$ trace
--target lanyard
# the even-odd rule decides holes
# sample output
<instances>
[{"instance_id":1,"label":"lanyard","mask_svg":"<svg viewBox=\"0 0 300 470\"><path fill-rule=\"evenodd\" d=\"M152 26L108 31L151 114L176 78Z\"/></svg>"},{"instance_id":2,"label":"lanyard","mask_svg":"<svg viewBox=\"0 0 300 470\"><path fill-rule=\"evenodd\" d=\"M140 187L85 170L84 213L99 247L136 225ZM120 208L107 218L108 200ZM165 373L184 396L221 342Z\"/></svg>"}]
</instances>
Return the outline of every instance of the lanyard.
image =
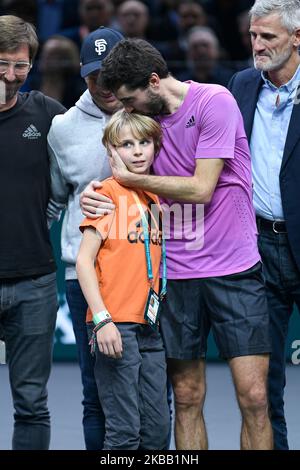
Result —
<instances>
[{"instance_id":1,"label":"lanyard","mask_svg":"<svg viewBox=\"0 0 300 470\"><path fill-rule=\"evenodd\" d=\"M146 259L147 267L147 275L151 286L153 282L153 275L151 258L149 233L148 226L148 222L146 218L144 210L140 202L138 195L133 191L131 191L139 210L142 220L143 229L144 237L144 242ZM167 274L166 251L166 246L164 237L162 232L162 255L163 267L162 284L162 288L160 294L160 298L164 297L166 293L167 279Z\"/></svg>"}]
</instances>

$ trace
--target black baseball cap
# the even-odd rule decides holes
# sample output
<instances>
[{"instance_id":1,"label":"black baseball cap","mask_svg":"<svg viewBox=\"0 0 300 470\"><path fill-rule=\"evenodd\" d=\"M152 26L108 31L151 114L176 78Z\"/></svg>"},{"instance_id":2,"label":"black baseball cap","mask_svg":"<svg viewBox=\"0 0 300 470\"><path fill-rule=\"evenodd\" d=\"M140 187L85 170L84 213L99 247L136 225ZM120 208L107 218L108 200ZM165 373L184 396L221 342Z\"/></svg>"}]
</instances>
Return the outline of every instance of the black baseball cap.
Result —
<instances>
[{"instance_id":1,"label":"black baseball cap","mask_svg":"<svg viewBox=\"0 0 300 470\"><path fill-rule=\"evenodd\" d=\"M102 62L110 52L116 43L125 38L121 33L115 30L105 27L101 26L101 27L89 34L84 40L81 49L80 57L81 75L84 78L89 74L100 69Z\"/></svg>"}]
</instances>

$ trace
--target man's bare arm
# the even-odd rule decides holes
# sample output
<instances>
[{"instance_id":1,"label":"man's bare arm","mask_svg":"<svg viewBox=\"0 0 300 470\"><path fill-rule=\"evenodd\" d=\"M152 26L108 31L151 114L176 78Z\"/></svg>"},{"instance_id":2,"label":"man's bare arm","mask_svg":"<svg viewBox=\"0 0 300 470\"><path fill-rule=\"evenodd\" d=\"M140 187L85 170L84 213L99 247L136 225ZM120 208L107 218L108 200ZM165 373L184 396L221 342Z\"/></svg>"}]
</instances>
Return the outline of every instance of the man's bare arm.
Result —
<instances>
[{"instance_id":1,"label":"man's bare arm","mask_svg":"<svg viewBox=\"0 0 300 470\"><path fill-rule=\"evenodd\" d=\"M119 182L130 187L135 187L155 193L162 197L177 201L199 203L206 204L210 202L216 187L219 177L224 165L224 159L197 159L195 171L194 175L190 177L172 176L138 175L128 171L120 177L116 174L114 175Z\"/></svg>"},{"instance_id":2,"label":"man's bare arm","mask_svg":"<svg viewBox=\"0 0 300 470\"><path fill-rule=\"evenodd\" d=\"M194 175L190 177L171 176L140 175L129 172L118 155L111 163L113 172L115 177L120 183L133 188L137 188L150 191L163 197L177 201L199 203L205 204L209 203L212 197L220 175L224 165L224 159L196 159L196 166ZM96 218L99 214L108 213L115 207L107 199L103 201L104 197L94 192L92 181L81 195L81 207L84 215L91 218Z\"/></svg>"}]
</instances>

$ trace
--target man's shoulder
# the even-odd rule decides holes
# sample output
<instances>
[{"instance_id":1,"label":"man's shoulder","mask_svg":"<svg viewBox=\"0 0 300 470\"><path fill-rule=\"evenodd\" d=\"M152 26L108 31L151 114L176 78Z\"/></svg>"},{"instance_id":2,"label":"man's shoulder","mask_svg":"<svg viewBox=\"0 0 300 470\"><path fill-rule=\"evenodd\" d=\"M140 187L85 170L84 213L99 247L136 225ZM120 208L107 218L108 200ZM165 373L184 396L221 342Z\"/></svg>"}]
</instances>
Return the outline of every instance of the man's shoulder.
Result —
<instances>
[{"instance_id":1,"label":"man's shoulder","mask_svg":"<svg viewBox=\"0 0 300 470\"><path fill-rule=\"evenodd\" d=\"M73 127L74 121L75 119L76 121L76 115L80 113L80 110L75 106L73 106L63 114L56 114L52 120L51 131L60 134L64 134L66 129L67 130Z\"/></svg>"},{"instance_id":2,"label":"man's shoulder","mask_svg":"<svg viewBox=\"0 0 300 470\"><path fill-rule=\"evenodd\" d=\"M41 92L36 90L31 91L26 93L20 93L22 100L23 98L24 105L30 107L30 111L40 112L47 115L52 120L55 115L65 113L66 109L63 105L56 100L45 95Z\"/></svg>"},{"instance_id":3,"label":"man's shoulder","mask_svg":"<svg viewBox=\"0 0 300 470\"><path fill-rule=\"evenodd\" d=\"M192 89L192 94L202 96L213 96L220 93L230 94L228 90L228 89L221 85L208 83L202 83L191 81Z\"/></svg>"},{"instance_id":4,"label":"man's shoulder","mask_svg":"<svg viewBox=\"0 0 300 470\"><path fill-rule=\"evenodd\" d=\"M211 84L192 82L193 84L192 92L190 96L191 103L198 105L198 112L202 113L204 108L208 107L215 104L217 106L223 102L232 101L232 95L228 89L221 85L215 84Z\"/></svg>"},{"instance_id":5,"label":"man's shoulder","mask_svg":"<svg viewBox=\"0 0 300 470\"><path fill-rule=\"evenodd\" d=\"M36 103L40 103L44 105L50 106L57 109L61 112L61 111L65 112L66 108L58 101L46 95L40 91L36 90L31 90L31 91L27 93L29 98L35 102Z\"/></svg>"},{"instance_id":6,"label":"man's shoulder","mask_svg":"<svg viewBox=\"0 0 300 470\"><path fill-rule=\"evenodd\" d=\"M238 85L242 85L247 83L250 81L257 80L261 78L261 71L257 70L256 69L252 67L253 68L248 68L244 70L238 72L234 74L230 82L230 84ZM229 89L231 89L231 86L229 86Z\"/></svg>"},{"instance_id":7,"label":"man's shoulder","mask_svg":"<svg viewBox=\"0 0 300 470\"><path fill-rule=\"evenodd\" d=\"M74 131L72 134L72 139L76 138L75 132L78 127L80 139L82 137L82 132L84 132L86 126L90 126L94 121L95 117L105 119L106 117L105 113L99 108L91 100L90 107L90 111L92 110L94 114L92 114L84 110L80 105L81 101L85 94L81 96L81 97L77 103L69 109L63 114L56 115L53 119L51 129L52 133L53 131L57 134L64 134L65 131L70 132L70 129Z\"/></svg>"}]
</instances>

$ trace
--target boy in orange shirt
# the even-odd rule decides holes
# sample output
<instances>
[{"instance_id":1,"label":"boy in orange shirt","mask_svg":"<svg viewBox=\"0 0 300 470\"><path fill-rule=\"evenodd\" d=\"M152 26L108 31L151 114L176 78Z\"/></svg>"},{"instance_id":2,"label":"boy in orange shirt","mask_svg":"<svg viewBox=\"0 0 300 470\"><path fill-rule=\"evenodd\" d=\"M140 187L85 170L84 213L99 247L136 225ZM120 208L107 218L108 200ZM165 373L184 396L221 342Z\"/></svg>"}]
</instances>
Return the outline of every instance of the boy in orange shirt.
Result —
<instances>
[{"instance_id":1,"label":"boy in orange shirt","mask_svg":"<svg viewBox=\"0 0 300 470\"><path fill-rule=\"evenodd\" d=\"M83 236L77 261L78 278L89 307L86 321L95 323L94 334L97 340L95 374L99 396L105 416L106 426L104 448L112 450L163 449L167 446L170 423L170 415L167 398L165 352L158 329L159 291L159 269L163 245L163 278L161 295L165 294L166 282L165 253L158 197L146 191L135 190L122 186L113 178L107 178L98 192L112 199L115 205L115 212L95 219L85 219L81 225ZM139 174L147 174L161 143L161 128L151 117L118 111L111 119L104 132L103 141L109 152L116 151L129 170Z\"/></svg>"}]
</instances>

